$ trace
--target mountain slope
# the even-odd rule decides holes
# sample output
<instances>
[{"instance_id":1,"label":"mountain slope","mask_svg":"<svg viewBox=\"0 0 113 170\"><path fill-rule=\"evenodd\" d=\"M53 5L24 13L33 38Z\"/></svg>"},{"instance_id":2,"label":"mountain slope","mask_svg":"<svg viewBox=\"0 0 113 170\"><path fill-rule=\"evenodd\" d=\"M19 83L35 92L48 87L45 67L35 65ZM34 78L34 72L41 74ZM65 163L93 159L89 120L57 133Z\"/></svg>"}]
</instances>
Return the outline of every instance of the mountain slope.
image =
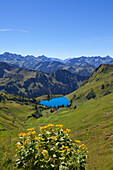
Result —
<instances>
[{"instance_id":1,"label":"mountain slope","mask_svg":"<svg viewBox=\"0 0 113 170\"><path fill-rule=\"evenodd\" d=\"M83 141L83 143L85 143L88 148L88 157L87 161L86 170L93 169L103 170L105 169L109 170L113 169L112 159L113 157L113 105L113 93L110 94L97 99L90 100L77 107L76 109L66 108L61 109L53 114L50 114L50 111L46 112L45 117L40 118L36 120L32 118L27 121L27 128L34 127L38 127L46 125L50 123L57 124L63 124L64 128L68 128L71 129L71 137L73 140L76 139ZM43 114L45 113L44 111Z\"/></svg>"},{"instance_id":2,"label":"mountain slope","mask_svg":"<svg viewBox=\"0 0 113 170\"><path fill-rule=\"evenodd\" d=\"M65 128L70 128L71 130L71 138L74 139L78 139L84 142L87 146L89 151L86 169L96 169L100 170L103 169L104 170L109 169L107 170L113 169L112 158L113 160L113 104L113 65L101 65L92 75L89 79L85 81L83 86L82 86L74 92L68 95L67 94L68 99L72 100L72 106L69 108L63 108L57 111L53 114L49 114L49 110L48 113L49 117L47 118L46 116L41 118L37 120L31 119L27 121L27 126L28 128L32 126L33 123L34 127L38 125L46 125L49 123L59 124L63 124ZM92 89L96 96L92 95L89 96L92 98L85 98ZM106 85L106 81L108 84L110 85ZM103 84L105 85L104 87L103 89ZM109 93L107 92L109 89ZM75 107L76 104L76 109Z\"/></svg>"},{"instance_id":3,"label":"mountain slope","mask_svg":"<svg viewBox=\"0 0 113 170\"><path fill-rule=\"evenodd\" d=\"M64 70L57 70L56 72L49 74L49 75L42 72L35 71L17 67L3 62L1 62L0 65L0 90L11 94L22 95L29 97L33 97L48 94L66 94L71 92L78 88L85 79L85 77L80 76L73 74L68 71Z\"/></svg>"},{"instance_id":4,"label":"mountain slope","mask_svg":"<svg viewBox=\"0 0 113 170\"><path fill-rule=\"evenodd\" d=\"M103 64L101 66L96 69L90 77L84 81L81 88L70 94L69 95L68 97L71 99L73 98L74 103L78 103L82 102L82 103L90 99L94 98L98 99L97 98L104 96L108 94L113 93L113 65Z\"/></svg>"}]
</instances>

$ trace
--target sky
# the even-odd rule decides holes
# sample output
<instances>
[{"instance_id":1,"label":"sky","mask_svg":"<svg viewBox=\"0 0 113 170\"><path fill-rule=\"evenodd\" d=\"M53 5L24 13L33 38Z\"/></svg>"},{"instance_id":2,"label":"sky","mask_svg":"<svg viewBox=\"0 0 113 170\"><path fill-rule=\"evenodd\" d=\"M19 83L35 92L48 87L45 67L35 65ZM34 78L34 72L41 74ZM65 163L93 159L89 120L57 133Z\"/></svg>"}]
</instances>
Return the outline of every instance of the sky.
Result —
<instances>
[{"instance_id":1,"label":"sky","mask_svg":"<svg viewBox=\"0 0 113 170\"><path fill-rule=\"evenodd\" d=\"M113 0L0 0L0 54L7 52L15 53L23 55L33 55L35 56L44 55L48 57L55 57L63 59L68 58L84 56L104 56L109 55L113 58Z\"/></svg>"}]
</instances>

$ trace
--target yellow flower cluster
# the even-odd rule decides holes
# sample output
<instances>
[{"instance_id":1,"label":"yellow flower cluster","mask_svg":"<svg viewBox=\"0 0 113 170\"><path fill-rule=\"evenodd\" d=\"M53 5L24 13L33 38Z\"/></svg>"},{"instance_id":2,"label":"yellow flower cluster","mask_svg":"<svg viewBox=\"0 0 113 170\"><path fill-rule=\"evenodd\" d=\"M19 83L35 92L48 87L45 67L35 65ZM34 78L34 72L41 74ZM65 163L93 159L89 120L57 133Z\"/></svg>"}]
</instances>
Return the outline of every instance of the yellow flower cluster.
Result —
<instances>
[{"instance_id":1,"label":"yellow flower cluster","mask_svg":"<svg viewBox=\"0 0 113 170\"><path fill-rule=\"evenodd\" d=\"M26 141L25 140L24 144L28 144L30 142Z\"/></svg>"},{"instance_id":2,"label":"yellow flower cluster","mask_svg":"<svg viewBox=\"0 0 113 170\"><path fill-rule=\"evenodd\" d=\"M70 133L72 131L69 129L67 129L62 132L66 133Z\"/></svg>"},{"instance_id":3,"label":"yellow flower cluster","mask_svg":"<svg viewBox=\"0 0 113 170\"><path fill-rule=\"evenodd\" d=\"M24 137L28 135L29 137L31 134L35 135L36 133L36 131L28 130L26 130L30 132L26 133L21 133L17 136L22 137Z\"/></svg>"},{"instance_id":4,"label":"yellow flower cluster","mask_svg":"<svg viewBox=\"0 0 113 170\"><path fill-rule=\"evenodd\" d=\"M36 131L29 131L26 135L30 136L31 134L35 135L36 133Z\"/></svg>"},{"instance_id":5,"label":"yellow flower cluster","mask_svg":"<svg viewBox=\"0 0 113 170\"><path fill-rule=\"evenodd\" d=\"M65 151L66 150L62 150L58 152L64 153Z\"/></svg>"},{"instance_id":6,"label":"yellow flower cluster","mask_svg":"<svg viewBox=\"0 0 113 170\"><path fill-rule=\"evenodd\" d=\"M43 142L44 138L39 137L36 137L33 139L38 140L42 140Z\"/></svg>"},{"instance_id":7,"label":"yellow flower cluster","mask_svg":"<svg viewBox=\"0 0 113 170\"><path fill-rule=\"evenodd\" d=\"M85 144L81 144L83 145L81 145L79 146L85 149L88 149Z\"/></svg>"},{"instance_id":8,"label":"yellow flower cluster","mask_svg":"<svg viewBox=\"0 0 113 170\"><path fill-rule=\"evenodd\" d=\"M39 140L39 137L36 137L33 139L38 140Z\"/></svg>"},{"instance_id":9,"label":"yellow flower cluster","mask_svg":"<svg viewBox=\"0 0 113 170\"><path fill-rule=\"evenodd\" d=\"M66 146L63 145L62 148L64 148L68 149L70 147Z\"/></svg>"},{"instance_id":10,"label":"yellow flower cluster","mask_svg":"<svg viewBox=\"0 0 113 170\"><path fill-rule=\"evenodd\" d=\"M81 141L79 140L73 140L77 143L81 143Z\"/></svg>"},{"instance_id":11,"label":"yellow flower cluster","mask_svg":"<svg viewBox=\"0 0 113 170\"><path fill-rule=\"evenodd\" d=\"M47 128L48 127L53 127L55 125L51 124L48 124Z\"/></svg>"},{"instance_id":12,"label":"yellow flower cluster","mask_svg":"<svg viewBox=\"0 0 113 170\"><path fill-rule=\"evenodd\" d=\"M58 125L55 126L61 128L64 126L60 124Z\"/></svg>"},{"instance_id":13,"label":"yellow flower cluster","mask_svg":"<svg viewBox=\"0 0 113 170\"><path fill-rule=\"evenodd\" d=\"M40 130L45 129L49 127L53 127L55 125L51 124L49 124L46 126L40 127Z\"/></svg>"},{"instance_id":14,"label":"yellow flower cluster","mask_svg":"<svg viewBox=\"0 0 113 170\"><path fill-rule=\"evenodd\" d=\"M42 153L44 156L49 152L47 150L43 150Z\"/></svg>"},{"instance_id":15,"label":"yellow flower cluster","mask_svg":"<svg viewBox=\"0 0 113 170\"><path fill-rule=\"evenodd\" d=\"M40 127L40 130L45 129L49 127L53 127L55 125L51 124L49 124L46 126ZM61 128L64 126L60 124L58 125L56 125L56 127ZM70 129L68 129L66 130L70 132Z\"/></svg>"},{"instance_id":16,"label":"yellow flower cluster","mask_svg":"<svg viewBox=\"0 0 113 170\"><path fill-rule=\"evenodd\" d=\"M22 137L24 137L28 134L24 133L21 133L17 136Z\"/></svg>"},{"instance_id":17,"label":"yellow flower cluster","mask_svg":"<svg viewBox=\"0 0 113 170\"><path fill-rule=\"evenodd\" d=\"M69 134L71 131L70 129L66 129L66 130Z\"/></svg>"},{"instance_id":18,"label":"yellow flower cluster","mask_svg":"<svg viewBox=\"0 0 113 170\"><path fill-rule=\"evenodd\" d=\"M34 128L30 129L27 129L27 131L34 131Z\"/></svg>"},{"instance_id":19,"label":"yellow flower cluster","mask_svg":"<svg viewBox=\"0 0 113 170\"><path fill-rule=\"evenodd\" d=\"M57 136L53 136L53 137L50 138L54 140L57 139Z\"/></svg>"},{"instance_id":20,"label":"yellow flower cluster","mask_svg":"<svg viewBox=\"0 0 113 170\"><path fill-rule=\"evenodd\" d=\"M40 140L44 141L44 138L40 138Z\"/></svg>"},{"instance_id":21,"label":"yellow flower cluster","mask_svg":"<svg viewBox=\"0 0 113 170\"><path fill-rule=\"evenodd\" d=\"M65 148L69 153L70 151L70 150L68 146L64 146L63 144L62 148Z\"/></svg>"},{"instance_id":22,"label":"yellow flower cluster","mask_svg":"<svg viewBox=\"0 0 113 170\"><path fill-rule=\"evenodd\" d=\"M23 147L22 144L17 144L17 147Z\"/></svg>"},{"instance_id":23,"label":"yellow flower cluster","mask_svg":"<svg viewBox=\"0 0 113 170\"><path fill-rule=\"evenodd\" d=\"M77 152L81 152L78 148L77 151Z\"/></svg>"}]
</instances>

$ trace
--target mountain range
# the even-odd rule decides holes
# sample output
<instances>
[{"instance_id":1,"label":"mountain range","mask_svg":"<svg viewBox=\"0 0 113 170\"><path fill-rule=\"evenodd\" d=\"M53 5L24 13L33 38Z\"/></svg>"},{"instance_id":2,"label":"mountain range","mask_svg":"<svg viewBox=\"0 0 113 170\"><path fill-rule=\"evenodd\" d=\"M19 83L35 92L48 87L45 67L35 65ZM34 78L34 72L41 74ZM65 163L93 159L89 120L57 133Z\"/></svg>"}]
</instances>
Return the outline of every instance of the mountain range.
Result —
<instances>
[{"instance_id":1,"label":"mountain range","mask_svg":"<svg viewBox=\"0 0 113 170\"><path fill-rule=\"evenodd\" d=\"M4 52L6 53L0 55L0 60L1 62L5 62L16 65L20 67L21 67L33 70L41 71L45 73L50 73L55 71L59 69L64 69L69 71L72 73L73 73L86 76L90 76L93 72L95 69L95 68L99 67L100 64L113 64L113 58L109 57L111 56L102 57L98 56L92 57L86 57L84 56L76 58L62 60L57 58L50 58L43 55L41 56L35 57L32 55L28 55L24 57L21 55L13 54L8 52Z\"/></svg>"},{"instance_id":2,"label":"mountain range","mask_svg":"<svg viewBox=\"0 0 113 170\"><path fill-rule=\"evenodd\" d=\"M36 97L41 95L50 94L67 94L77 89L82 83L86 78L86 77L74 74L66 70L58 70L49 74L44 73L40 71L30 70L29 70L25 68L21 68L17 66L3 62L0 62L0 91L2 91L6 92L10 94L20 95L30 97Z\"/></svg>"}]
</instances>

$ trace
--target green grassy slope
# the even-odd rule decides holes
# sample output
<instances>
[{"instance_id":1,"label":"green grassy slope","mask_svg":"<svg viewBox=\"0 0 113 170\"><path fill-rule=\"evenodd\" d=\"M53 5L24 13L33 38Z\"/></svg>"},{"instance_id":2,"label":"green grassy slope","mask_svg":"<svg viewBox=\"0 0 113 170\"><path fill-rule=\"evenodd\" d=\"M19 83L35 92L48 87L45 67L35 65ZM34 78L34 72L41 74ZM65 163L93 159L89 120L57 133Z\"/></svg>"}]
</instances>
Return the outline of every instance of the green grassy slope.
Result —
<instances>
[{"instance_id":1,"label":"green grassy slope","mask_svg":"<svg viewBox=\"0 0 113 170\"><path fill-rule=\"evenodd\" d=\"M2 103L4 102L0 102L0 169L5 169L12 168L11 163L12 160L14 156L15 149L15 145L18 138L17 134L21 131L23 131L26 125L25 122L26 118L34 112L33 110L33 106L22 104L22 105L13 101L8 102ZM8 166L8 162L10 163L9 167Z\"/></svg>"},{"instance_id":2,"label":"green grassy slope","mask_svg":"<svg viewBox=\"0 0 113 170\"><path fill-rule=\"evenodd\" d=\"M113 65L101 65L92 75L89 79L84 82L84 85L74 92L66 96L71 100L72 98L72 106L69 108L63 108L51 114L48 110L42 112L46 115L45 116L39 119L34 121L33 117L27 121L27 127L31 127L33 124L35 128L37 128L41 125L45 125L49 123L59 124L58 123L64 124L64 127L72 129L71 130L71 134L73 139L78 139L84 141L89 149L87 168L88 169L113 169L112 161L113 157L113 145L112 147L113 141L113 87ZM93 97L88 100L86 97L90 92L92 88L95 95L94 99ZM74 107L76 104L77 108L75 110Z\"/></svg>"},{"instance_id":3,"label":"green grassy slope","mask_svg":"<svg viewBox=\"0 0 113 170\"><path fill-rule=\"evenodd\" d=\"M93 73L88 79L84 81L83 85L77 90L72 93L71 92L68 96L67 94L67 97L70 101L72 98L73 102L73 105L79 105L85 102L87 102L87 100L88 100L86 96L87 96L92 90L95 95L95 99L96 99L111 93L113 92L113 65L109 65L105 64L106 65L102 65L97 69L93 72Z\"/></svg>"},{"instance_id":4,"label":"green grassy slope","mask_svg":"<svg viewBox=\"0 0 113 170\"><path fill-rule=\"evenodd\" d=\"M59 124L59 123L64 125L64 127L72 129L71 130L71 135L73 139L78 139L84 141L89 149L88 160L87 169L112 169L113 167L112 163L113 153L113 137L110 135L113 135L113 93L107 95L96 100L97 99L92 99L89 101L77 107L77 109L67 109L65 108L55 113L51 114L47 117L46 116L41 118L37 120L35 120L32 118L27 121L27 127L33 127L37 128L41 125L46 125L49 123Z\"/></svg>"}]
</instances>

